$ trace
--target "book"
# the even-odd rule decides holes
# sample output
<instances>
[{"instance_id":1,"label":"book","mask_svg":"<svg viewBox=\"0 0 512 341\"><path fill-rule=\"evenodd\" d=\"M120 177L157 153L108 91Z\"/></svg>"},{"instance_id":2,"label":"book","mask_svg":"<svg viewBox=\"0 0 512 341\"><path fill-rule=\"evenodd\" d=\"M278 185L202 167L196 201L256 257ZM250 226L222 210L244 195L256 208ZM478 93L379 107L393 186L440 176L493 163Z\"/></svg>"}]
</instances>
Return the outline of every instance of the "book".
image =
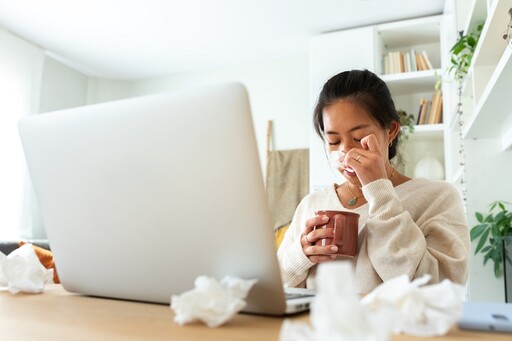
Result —
<instances>
[{"instance_id":1,"label":"book","mask_svg":"<svg viewBox=\"0 0 512 341\"><path fill-rule=\"evenodd\" d=\"M411 71L416 71L418 70L416 60L416 53L414 49L411 49L410 55Z\"/></svg>"},{"instance_id":2,"label":"book","mask_svg":"<svg viewBox=\"0 0 512 341\"><path fill-rule=\"evenodd\" d=\"M429 100L427 101L426 102L426 108L424 117L424 121L423 124L428 124L429 118L431 114L432 102L433 101Z\"/></svg>"},{"instance_id":3,"label":"book","mask_svg":"<svg viewBox=\"0 0 512 341\"><path fill-rule=\"evenodd\" d=\"M407 51L404 55L404 58L405 72L411 72L410 54L409 52L408 52Z\"/></svg>"},{"instance_id":4,"label":"book","mask_svg":"<svg viewBox=\"0 0 512 341\"><path fill-rule=\"evenodd\" d=\"M441 123L442 119L442 94L440 90L436 91L436 100L435 107L433 107L432 112L432 117L429 118L429 124L437 124Z\"/></svg>"},{"instance_id":5,"label":"book","mask_svg":"<svg viewBox=\"0 0 512 341\"><path fill-rule=\"evenodd\" d=\"M384 56L384 66L383 71L384 69L384 74L390 74L390 59L389 54L388 54Z\"/></svg>"},{"instance_id":6,"label":"book","mask_svg":"<svg viewBox=\"0 0 512 341\"><path fill-rule=\"evenodd\" d=\"M420 123L421 117L421 113L423 106L423 104L425 100L422 97L420 100L420 104L417 117L416 124L417 125L421 124Z\"/></svg>"},{"instance_id":7,"label":"book","mask_svg":"<svg viewBox=\"0 0 512 341\"><path fill-rule=\"evenodd\" d=\"M427 114L428 102L423 99L421 99L420 102L420 113L418 121L419 126L420 125L425 124L425 119Z\"/></svg>"},{"instance_id":8,"label":"book","mask_svg":"<svg viewBox=\"0 0 512 341\"><path fill-rule=\"evenodd\" d=\"M424 49L422 52L422 56L425 63L426 69L428 70L432 70L433 68L431 63L429 59L426 51Z\"/></svg>"},{"instance_id":9,"label":"book","mask_svg":"<svg viewBox=\"0 0 512 341\"><path fill-rule=\"evenodd\" d=\"M417 67L417 71L422 71L423 69L423 67L420 59L420 55L416 53L415 54L415 58Z\"/></svg>"},{"instance_id":10,"label":"book","mask_svg":"<svg viewBox=\"0 0 512 341\"><path fill-rule=\"evenodd\" d=\"M440 123L441 116L442 102L442 95L441 90L437 90L433 93L432 98L432 103L431 108L428 119L428 124L435 124Z\"/></svg>"}]
</instances>

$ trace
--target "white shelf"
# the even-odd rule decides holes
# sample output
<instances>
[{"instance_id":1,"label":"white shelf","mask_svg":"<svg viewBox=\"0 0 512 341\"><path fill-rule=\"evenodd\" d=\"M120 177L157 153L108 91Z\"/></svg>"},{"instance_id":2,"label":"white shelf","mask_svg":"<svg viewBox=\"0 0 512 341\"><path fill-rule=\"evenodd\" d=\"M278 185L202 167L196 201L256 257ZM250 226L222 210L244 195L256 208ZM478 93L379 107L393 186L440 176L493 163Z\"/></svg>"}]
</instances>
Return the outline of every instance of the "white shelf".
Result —
<instances>
[{"instance_id":1,"label":"white shelf","mask_svg":"<svg viewBox=\"0 0 512 341\"><path fill-rule=\"evenodd\" d=\"M441 19L441 16L433 16L424 18L407 20L397 22L382 24L376 27L377 32L387 49L399 49L403 47L426 44L439 43L439 27Z\"/></svg>"},{"instance_id":2,"label":"white shelf","mask_svg":"<svg viewBox=\"0 0 512 341\"><path fill-rule=\"evenodd\" d=\"M489 16L485 23L476 49L472 60L472 64L471 68L474 69L479 66L492 65L496 65L496 63L500 58L506 46L505 41L502 37L505 30L510 19L508 12L509 8L512 7L512 0L496 0L493 4L490 10Z\"/></svg>"},{"instance_id":3,"label":"white shelf","mask_svg":"<svg viewBox=\"0 0 512 341\"><path fill-rule=\"evenodd\" d=\"M411 135L411 139L415 139L429 140L436 139L442 139L444 132L444 124L428 124L424 125L414 125L414 131Z\"/></svg>"},{"instance_id":4,"label":"white shelf","mask_svg":"<svg viewBox=\"0 0 512 341\"><path fill-rule=\"evenodd\" d=\"M452 131L457 128L457 129L459 128L455 126L457 125L459 121L458 117L457 106L456 108L455 106L454 111L450 117L450 121L447 124L448 130L451 131Z\"/></svg>"},{"instance_id":5,"label":"white shelf","mask_svg":"<svg viewBox=\"0 0 512 341\"><path fill-rule=\"evenodd\" d=\"M471 4L470 14L464 27L464 34L468 34L468 32L473 32L480 23L484 22L487 16L487 0L473 0Z\"/></svg>"},{"instance_id":6,"label":"white shelf","mask_svg":"<svg viewBox=\"0 0 512 341\"><path fill-rule=\"evenodd\" d=\"M434 86L437 80L441 77L442 71L441 69L436 69L432 70L427 70L403 73L387 74L380 76L387 84L393 96L424 92L435 92Z\"/></svg>"},{"instance_id":7,"label":"white shelf","mask_svg":"<svg viewBox=\"0 0 512 341\"><path fill-rule=\"evenodd\" d=\"M502 134L502 150L504 151L512 149L512 128L509 128L506 132Z\"/></svg>"},{"instance_id":8,"label":"white shelf","mask_svg":"<svg viewBox=\"0 0 512 341\"><path fill-rule=\"evenodd\" d=\"M509 104L510 107L512 83L512 48L507 48L505 51L480 98L470 119L464 128L463 133L464 138L494 138L503 133L502 128L503 123L510 114L510 108L508 111L504 105ZM508 99L508 102L502 100Z\"/></svg>"},{"instance_id":9,"label":"white shelf","mask_svg":"<svg viewBox=\"0 0 512 341\"><path fill-rule=\"evenodd\" d=\"M459 183L461 181L463 174L464 170L460 165L450 181L452 184Z\"/></svg>"}]
</instances>

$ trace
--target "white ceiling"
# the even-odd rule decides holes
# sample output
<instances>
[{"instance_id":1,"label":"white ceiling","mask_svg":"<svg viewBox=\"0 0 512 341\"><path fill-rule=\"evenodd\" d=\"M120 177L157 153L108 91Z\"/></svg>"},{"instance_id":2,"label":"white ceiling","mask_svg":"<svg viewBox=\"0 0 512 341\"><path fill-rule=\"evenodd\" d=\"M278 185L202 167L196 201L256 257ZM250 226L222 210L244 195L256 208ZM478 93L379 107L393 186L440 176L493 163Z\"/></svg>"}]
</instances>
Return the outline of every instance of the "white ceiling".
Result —
<instances>
[{"instance_id":1,"label":"white ceiling","mask_svg":"<svg viewBox=\"0 0 512 341\"><path fill-rule=\"evenodd\" d=\"M445 0L0 0L0 26L21 37L40 46L55 56L89 75L117 79L137 79L182 72L194 71L286 57L306 53L311 36L324 32L415 17L442 13Z\"/></svg>"}]
</instances>

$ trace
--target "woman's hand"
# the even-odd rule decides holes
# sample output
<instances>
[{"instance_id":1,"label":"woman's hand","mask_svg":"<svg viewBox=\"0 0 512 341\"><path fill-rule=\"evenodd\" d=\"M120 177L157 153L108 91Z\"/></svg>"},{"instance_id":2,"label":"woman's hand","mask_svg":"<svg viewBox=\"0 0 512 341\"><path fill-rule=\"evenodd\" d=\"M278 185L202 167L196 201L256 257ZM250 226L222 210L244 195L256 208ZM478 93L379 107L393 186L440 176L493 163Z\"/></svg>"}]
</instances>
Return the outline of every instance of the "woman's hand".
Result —
<instances>
[{"instance_id":1,"label":"woman's hand","mask_svg":"<svg viewBox=\"0 0 512 341\"><path fill-rule=\"evenodd\" d=\"M375 135L371 134L361 139L361 148L353 148L347 152L343 161L345 166L352 168L355 172L360 182L363 186L369 183L382 178L387 179L386 165L383 159L378 141Z\"/></svg>"},{"instance_id":2,"label":"woman's hand","mask_svg":"<svg viewBox=\"0 0 512 341\"><path fill-rule=\"evenodd\" d=\"M301 242L303 252L311 262L318 263L335 260L338 246L332 245L324 246L320 245L322 239L327 238L334 238L334 233L332 228L322 228L314 229L318 226L325 225L329 219L327 216L316 216L307 220L300 240ZM318 245L316 245L318 241Z\"/></svg>"}]
</instances>

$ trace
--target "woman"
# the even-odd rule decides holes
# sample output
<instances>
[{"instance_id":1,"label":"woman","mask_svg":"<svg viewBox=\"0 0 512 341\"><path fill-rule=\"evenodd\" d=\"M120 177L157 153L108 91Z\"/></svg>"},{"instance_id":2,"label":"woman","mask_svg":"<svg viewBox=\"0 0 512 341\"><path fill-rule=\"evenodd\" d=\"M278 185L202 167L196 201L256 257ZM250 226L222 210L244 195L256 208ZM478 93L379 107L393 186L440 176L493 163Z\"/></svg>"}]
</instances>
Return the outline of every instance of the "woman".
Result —
<instances>
[{"instance_id":1,"label":"woman","mask_svg":"<svg viewBox=\"0 0 512 341\"><path fill-rule=\"evenodd\" d=\"M315 226L324 225L328 218L314 215L317 210L342 210L360 214L359 223L358 255L351 260L355 269L356 284L360 293L368 293L384 281L403 274L408 275L411 280L426 274L432 275L431 284L446 279L462 284L466 282L468 267L468 255L470 247L468 228L459 194L454 187L445 182L422 179L411 179L399 173L389 161L396 156L400 127L399 118L388 88L382 80L370 71L353 70L340 73L327 81L320 94L314 113L314 128L325 143L326 150L346 181L310 194L302 200L296 211L292 222L278 250L278 257L285 286L315 288L314 279L318 263L336 260L336 246L318 246L314 243L320 239L332 237L332 229L315 229Z\"/></svg>"}]
</instances>

